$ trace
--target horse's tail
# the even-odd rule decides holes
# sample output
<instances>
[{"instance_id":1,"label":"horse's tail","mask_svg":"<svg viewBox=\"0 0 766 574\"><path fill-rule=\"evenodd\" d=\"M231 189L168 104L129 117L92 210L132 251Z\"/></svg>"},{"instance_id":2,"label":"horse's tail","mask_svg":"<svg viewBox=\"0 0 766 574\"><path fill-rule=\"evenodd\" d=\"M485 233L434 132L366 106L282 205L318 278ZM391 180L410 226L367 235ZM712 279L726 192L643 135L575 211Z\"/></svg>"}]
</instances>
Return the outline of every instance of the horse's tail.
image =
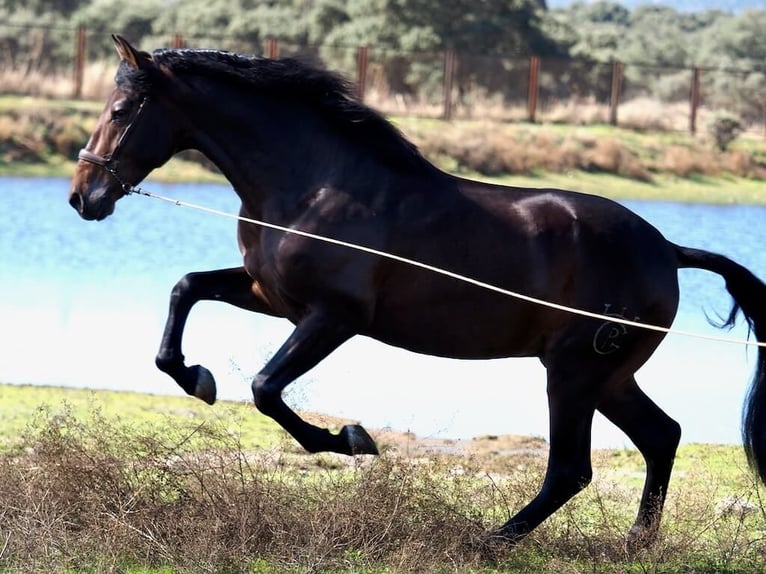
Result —
<instances>
[{"instance_id":1,"label":"horse's tail","mask_svg":"<svg viewBox=\"0 0 766 574\"><path fill-rule=\"evenodd\" d=\"M731 311L722 327L730 327L734 325L737 314L741 310L758 342L766 342L766 285L746 268L726 257L706 251L676 246L678 268L697 268L707 270L721 275L725 279L727 289L734 301ZM742 437L748 461L764 483L766 483L766 348L759 347L757 353L757 365L745 403L742 420Z\"/></svg>"}]
</instances>

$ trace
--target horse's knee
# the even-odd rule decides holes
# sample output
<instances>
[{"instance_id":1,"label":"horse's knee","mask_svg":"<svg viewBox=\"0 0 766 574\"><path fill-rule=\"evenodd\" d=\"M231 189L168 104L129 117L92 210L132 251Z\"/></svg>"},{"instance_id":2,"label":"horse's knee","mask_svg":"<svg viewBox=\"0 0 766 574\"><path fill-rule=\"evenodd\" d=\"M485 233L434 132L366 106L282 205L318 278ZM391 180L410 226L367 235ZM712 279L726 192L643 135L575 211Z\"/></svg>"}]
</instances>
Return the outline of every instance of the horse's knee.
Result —
<instances>
[{"instance_id":1,"label":"horse's knee","mask_svg":"<svg viewBox=\"0 0 766 574\"><path fill-rule=\"evenodd\" d=\"M194 289L195 281L195 277L199 273L193 272L186 274L177 281L171 291L171 301L176 301L185 297Z\"/></svg>"}]
</instances>

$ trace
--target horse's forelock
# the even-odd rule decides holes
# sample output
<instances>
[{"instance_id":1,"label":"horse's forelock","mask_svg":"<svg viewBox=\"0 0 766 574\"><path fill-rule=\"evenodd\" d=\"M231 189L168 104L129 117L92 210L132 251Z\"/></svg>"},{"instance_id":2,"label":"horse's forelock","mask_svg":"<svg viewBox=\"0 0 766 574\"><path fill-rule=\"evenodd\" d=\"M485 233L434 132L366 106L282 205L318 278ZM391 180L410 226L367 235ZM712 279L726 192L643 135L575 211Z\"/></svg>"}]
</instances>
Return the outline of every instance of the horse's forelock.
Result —
<instances>
[{"instance_id":1,"label":"horse's forelock","mask_svg":"<svg viewBox=\"0 0 766 574\"><path fill-rule=\"evenodd\" d=\"M151 93L156 82L157 70L153 68L141 69L137 69L126 62L122 61L119 66L116 73L115 80L116 85L119 90L125 93L132 93L141 96L149 96Z\"/></svg>"}]
</instances>

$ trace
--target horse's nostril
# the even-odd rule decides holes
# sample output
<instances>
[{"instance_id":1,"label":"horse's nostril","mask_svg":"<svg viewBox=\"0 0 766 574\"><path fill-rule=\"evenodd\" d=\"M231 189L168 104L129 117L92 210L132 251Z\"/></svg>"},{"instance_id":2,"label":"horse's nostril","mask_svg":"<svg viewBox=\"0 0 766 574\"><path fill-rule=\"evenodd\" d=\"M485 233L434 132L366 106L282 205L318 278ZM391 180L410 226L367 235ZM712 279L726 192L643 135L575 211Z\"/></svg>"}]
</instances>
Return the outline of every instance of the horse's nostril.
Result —
<instances>
[{"instance_id":1,"label":"horse's nostril","mask_svg":"<svg viewBox=\"0 0 766 574\"><path fill-rule=\"evenodd\" d=\"M82 214L84 206L84 201L83 196L79 193L74 192L70 194L69 203L72 207L78 211L78 213Z\"/></svg>"}]
</instances>

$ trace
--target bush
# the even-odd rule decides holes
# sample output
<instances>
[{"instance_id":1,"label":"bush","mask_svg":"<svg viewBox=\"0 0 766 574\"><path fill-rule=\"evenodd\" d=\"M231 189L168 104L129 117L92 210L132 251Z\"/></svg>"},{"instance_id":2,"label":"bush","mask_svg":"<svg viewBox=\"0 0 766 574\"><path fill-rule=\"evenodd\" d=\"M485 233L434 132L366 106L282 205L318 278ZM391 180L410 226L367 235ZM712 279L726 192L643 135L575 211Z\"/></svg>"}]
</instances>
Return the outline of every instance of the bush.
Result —
<instances>
[{"instance_id":1,"label":"bush","mask_svg":"<svg viewBox=\"0 0 766 574\"><path fill-rule=\"evenodd\" d=\"M708 131L713 138L718 149L722 152L726 151L730 143L736 139L744 130L743 126L739 118L732 114L726 112L722 112L714 115L708 126Z\"/></svg>"}]
</instances>

